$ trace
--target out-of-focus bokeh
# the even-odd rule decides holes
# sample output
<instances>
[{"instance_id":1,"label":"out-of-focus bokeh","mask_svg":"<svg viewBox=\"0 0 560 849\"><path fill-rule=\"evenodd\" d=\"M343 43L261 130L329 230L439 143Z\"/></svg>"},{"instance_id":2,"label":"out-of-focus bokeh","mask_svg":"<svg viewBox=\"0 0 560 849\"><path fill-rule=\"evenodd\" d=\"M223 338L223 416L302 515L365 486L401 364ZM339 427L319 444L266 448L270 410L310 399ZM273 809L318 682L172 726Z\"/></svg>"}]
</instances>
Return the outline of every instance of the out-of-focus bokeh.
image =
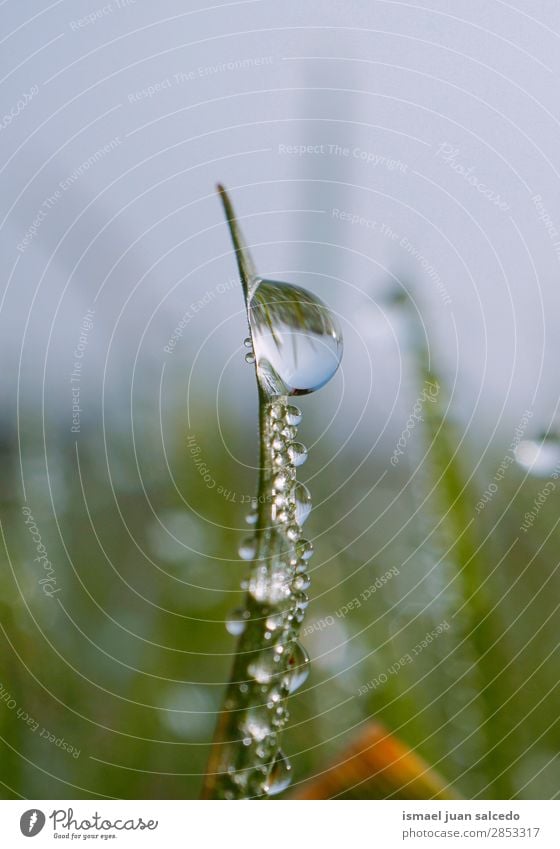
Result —
<instances>
[{"instance_id":1,"label":"out-of-focus bokeh","mask_svg":"<svg viewBox=\"0 0 560 849\"><path fill-rule=\"evenodd\" d=\"M558 661L559 358L560 160L558 101L560 10L545 2L360 2L301 3L246 0L209 5L171 0L4 2L0 4L0 359L0 530L0 795L4 798L190 798L197 797L236 643L223 624L239 601L247 565L236 555L256 482L257 412L254 370L243 361L246 318L231 245L215 191L217 180L227 185L261 274L310 288L333 308L345 333L344 365L326 389L301 401L304 418L299 434L311 451L301 476L312 492L314 508L305 528L316 548L303 641L313 662L306 686L290 699L291 720L282 744L294 766L294 787L318 774L376 720L466 798L552 798L560 792ZM367 780L346 789L353 796L399 795L398 790Z\"/></svg>"}]
</instances>

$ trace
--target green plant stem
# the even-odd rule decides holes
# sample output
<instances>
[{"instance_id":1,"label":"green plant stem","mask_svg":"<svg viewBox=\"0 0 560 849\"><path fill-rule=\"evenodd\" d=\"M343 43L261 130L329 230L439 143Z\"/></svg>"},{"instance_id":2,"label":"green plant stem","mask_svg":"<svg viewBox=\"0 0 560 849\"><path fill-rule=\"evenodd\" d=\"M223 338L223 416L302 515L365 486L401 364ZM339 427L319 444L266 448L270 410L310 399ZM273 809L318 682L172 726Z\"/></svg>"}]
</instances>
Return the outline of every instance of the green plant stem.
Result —
<instances>
[{"instance_id":1,"label":"green plant stem","mask_svg":"<svg viewBox=\"0 0 560 849\"><path fill-rule=\"evenodd\" d=\"M293 646L297 636L296 605L289 587L295 574L296 544L287 540L275 521L274 456L271 448L273 408L286 403L284 398L270 400L259 385L259 443L260 465L258 489L258 515L255 534L256 552L251 569L245 601L246 627L238 639L231 677L225 696L224 707L218 723L203 794L205 798L241 798L266 796L267 776L273 766L278 747L278 733L287 719L286 702L289 692L287 681L293 661ZM262 662L276 665L269 678L265 672L256 680L252 668ZM269 628L271 617L278 624L272 632ZM250 733L249 727L257 728L256 737Z\"/></svg>"}]
</instances>

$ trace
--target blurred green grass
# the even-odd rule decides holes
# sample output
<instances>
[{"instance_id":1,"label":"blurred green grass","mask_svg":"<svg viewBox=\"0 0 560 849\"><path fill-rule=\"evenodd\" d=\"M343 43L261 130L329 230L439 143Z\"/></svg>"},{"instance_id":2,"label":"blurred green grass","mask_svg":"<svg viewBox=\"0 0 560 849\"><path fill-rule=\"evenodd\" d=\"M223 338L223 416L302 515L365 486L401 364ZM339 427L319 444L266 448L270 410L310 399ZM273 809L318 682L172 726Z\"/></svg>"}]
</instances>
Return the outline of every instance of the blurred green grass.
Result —
<instances>
[{"instance_id":1,"label":"blurred green grass","mask_svg":"<svg viewBox=\"0 0 560 849\"><path fill-rule=\"evenodd\" d=\"M0 747L0 794L4 798L194 798L198 795L235 642L223 626L228 613L240 601L245 565L236 557L247 499L255 486L253 471L239 468L220 443L201 431L201 450L215 486L202 479L180 435L171 486L162 457L134 457L125 433L109 438L121 472L110 481L94 432L81 443L79 470L73 449L64 449L50 466L51 494L39 440L30 432L24 442L28 503L42 536L61 591L52 599L42 593L33 545L22 516L15 454L5 454L7 472L3 488L0 605ZM480 447L461 440L461 430L447 408L447 388L420 355L417 359L417 390L429 379L442 385L436 403L424 404L424 419L399 465L340 526L335 503L327 501L311 515L309 533L317 537L311 600L302 638L313 660L311 676L303 690L291 698L291 720L283 742L294 768L294 785L319 772L369 718L378 719L468 798L552 798L560 788L560 695L558 685L558 491L553 491L527 534L519 526L544 483L512 465L486 509L477 514L474 507L504 454L491 451L473 475ZM377 457L364 472L365 488L388 464L388 457ZM367 589L393 569L395 573L367 596ZM328 444L315 459L318 468L328 460ZM137 477L137 461L148 484L145 493ZM212 421L212 410L201 411L200 420ZM377 792L363 784L362 799ZM329 471L320 482L328 492Z\"/></svg>"}]
</instances>

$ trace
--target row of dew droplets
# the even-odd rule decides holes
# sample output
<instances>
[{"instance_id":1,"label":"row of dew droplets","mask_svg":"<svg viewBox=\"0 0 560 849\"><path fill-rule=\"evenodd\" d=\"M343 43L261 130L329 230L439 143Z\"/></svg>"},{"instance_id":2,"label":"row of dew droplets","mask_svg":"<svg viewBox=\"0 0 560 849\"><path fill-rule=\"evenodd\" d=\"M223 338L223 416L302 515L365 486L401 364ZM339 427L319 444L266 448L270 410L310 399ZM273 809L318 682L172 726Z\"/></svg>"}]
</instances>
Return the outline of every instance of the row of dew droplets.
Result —
<instances>
[{"instance_id":1,"label":"row of dew droplets","mask_svg":"<svg viewBox=\"0 0 560 849\"><path fill-rule=\"evenodd\" d=\"M263 648L247 663L247 678L257 685L257 704L250 706L242 716L240 726L244 744L255 747L254 754L264 767L256 772L254 782L247 770L232 774L233 779L244 783L255 794L275 795L287 787L291 777L291 768L288 760L277 744L278 734L289 719L284 700L306 681L310 659L297 639L297 631L308 603L305 591L309 585L306 565L313 551L312 543L302 538L302 526L311 509L310 495L306 487L295 480L296 467L288 450L296 434L296 422L301 421L301 412L283 397L266 404L264 434L271 471L267 546L273 550L272 558L260 558L256 536L245 539L239 547L240 558L253 561L253 570L244 587L257 605L263 620ZM239 635L244 632L250 617L249 609L241 609L234 612L227 623L228 631ZM250 523L254 523L254 510L249 515ZM282 435L288 421L290 430ZM305 453L298 449L298 457Z\"/></svg>"},{"instance_id":2,"label":"row of dew droplets","mask_svg":"<svg viewBox=\"0 0 560 849\"><path fill-rule=\"evenodd\" d=\"M259 503L255 501L246 521L256 532L241 543L238 555L252 564L250 578L241 586L248 591L247 607L232 611L226 626L229 632L242 640L248 626L258 621L262 636L258 651L247 651L246 682L237 685L245 699L238 725L243 745L252 752L245 768L239 770L233 760L227 768L233 785L242 786L246 795L277 795L290 784L292 766L278 745L278 735L288 720L286 698L304 683L309 673L309 658L297 638L308 602L306 592L310 584L306 566L313 552L312 543L302 537L302 527L311 512L311 497L307 487L296 479L296 469L307 460L307 449L295 438L303 413L290 402L290 396L309 394L327 383L338 368L342 354L342 335L332 314L320 300L302 288L290 284L260 279L244 244L227 193L219 186L235 248L246 303L250 335L245 341L247 363L254 364L261 393L261 434L264 468L261 472Z\"/></svg>"}]
</instances>

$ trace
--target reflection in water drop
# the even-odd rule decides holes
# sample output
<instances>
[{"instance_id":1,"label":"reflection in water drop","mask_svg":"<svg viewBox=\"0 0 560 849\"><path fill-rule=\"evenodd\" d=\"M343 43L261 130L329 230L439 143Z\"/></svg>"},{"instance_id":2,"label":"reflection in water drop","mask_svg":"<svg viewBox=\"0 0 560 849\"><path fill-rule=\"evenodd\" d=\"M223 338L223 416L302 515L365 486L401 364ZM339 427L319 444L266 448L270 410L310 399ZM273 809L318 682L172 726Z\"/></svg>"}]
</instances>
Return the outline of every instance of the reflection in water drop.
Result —
<instances>
[{"instance_id":1,"label":"reflection in water drop","mask_svg":"<svg viewBox=\"0 0 560 849\"><path fill-rule=\"evenodd\" d=\"M300 482L297 482L294 491L295 507L295 518L297 523L301 526L307 519L311 511L312 506L310 493L306 486Z\"/></svg>"},{"instance_id":2,"label":"reflection in water drop","mask_svg":"<svg viewBox=\"0 0 560 849\"><path fill-rule=\"evenodd\" d=\"M302 539L298 542L296 550L298 557L305 561L309 560L313 554L313 544L309 541Z\"/></svg>"},{"instance_id":3,"label":"reflection in water drop","mask_svg":"<svg viewBox=\"0 0 560 849\"><path fill-rule=\"evenodd\" d=\"M307 459L308 453L306 447L300 443L295 442L290 445L288 452L289 458L295 467L297 467L302 465Z\"/></svg>"},{"instance_id":4,"label":"reflection in water drop","mask_svg":"<svg viewBox=\"0 0 560 849\"><path fill-rule=\"evenodd\" d=\"M270 795L277 795L287 788L290 784L292 771L291 766L287 758L281 750L278 750L271 765L265 784L264 791Z\"/></svg>"},{"instance_id":5,"label":"reflection in water drop","mask_svg":"<svg viewBox=\"0 0 560 849\"><path fill-rule=\"evenodd\" d=\"M292 589L296 592L301 592L307 590L309 587L311 582L308 574L304 572L299 572L301 573L296 574L292 583Z\"/></svg>"},{"instance_id":6,"label":"reflection in water drop","mask_svg":"<svg viewBox=\"0 0 560 849\"><path fill-rule=\"evenodd\" d=\"M294 692L305 683L309 675L309 669L310 659L302 645L298 642L294 642L288 664L288 673L286 677L286 685L290 693Z\"/></svg>"},{"instance_id":7,"label":"reflection in water drop","mask_svg":"<svg viewBox=\"0 0 560 849\"><path fill-rule=\"evenodd\" d=\"M299 425L302 419L302 414L301 410L297 407L293 405L289 405L286 409L285 418L288 424L288 425L295 426Z\"/></svg>"},{"instance_id":8,"label":"reflection in water drop","mask_svg":"<svg viewBox=\"0 0 560 849\"><path fill-rule=\"evenodd\" d=\"M281 282L262 280L257 285L248 304L249 318L259 378L269 396L303 395L315 391L328 382L339 366L342 354L342 335L335 318L323 302L302 288Z\"/></svg>"},{"instance_id":9,"label":"reflection in water drop","mask_svg":"<svg viewBox=\"0 0 560 849\"><path fill-rule=\"evenodd\" d=\"M560 471L560 440L557 434L547 434L539 439L531 440L522 440L515 449L515 456L519 465L534 475L540 477L547 477L555 471Z\"/></svg>"}]
</instances>

